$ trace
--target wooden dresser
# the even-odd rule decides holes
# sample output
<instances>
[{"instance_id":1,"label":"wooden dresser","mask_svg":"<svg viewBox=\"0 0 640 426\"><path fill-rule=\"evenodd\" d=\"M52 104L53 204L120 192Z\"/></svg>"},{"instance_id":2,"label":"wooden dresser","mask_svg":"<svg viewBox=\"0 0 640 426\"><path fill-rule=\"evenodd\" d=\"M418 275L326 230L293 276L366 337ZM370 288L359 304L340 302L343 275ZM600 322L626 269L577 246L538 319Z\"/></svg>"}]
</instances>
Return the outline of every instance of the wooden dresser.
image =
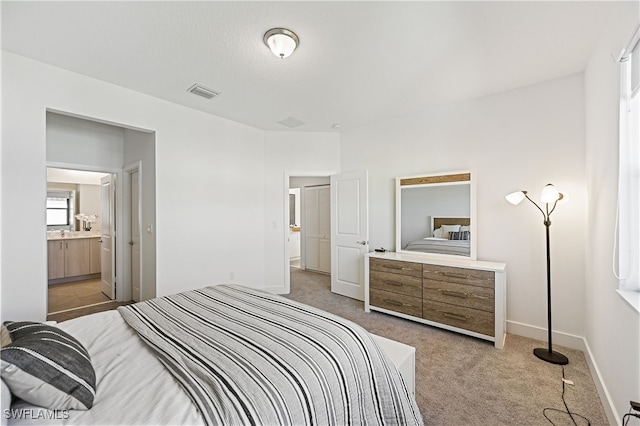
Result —
<instances>
[{"instance_id":1,"label":"wooden dresser","mask_svg":"<svg viewBox=\"0 0 640 426\"><path fill-rule=\"evenodd\" d=\"M418 255L391 252L381 253L368 253L365 259L365 311L375 310L434 326L492 341L496 348L503 349L506 332L506 264L500 263Z\"/></svg>"}]
</instances>

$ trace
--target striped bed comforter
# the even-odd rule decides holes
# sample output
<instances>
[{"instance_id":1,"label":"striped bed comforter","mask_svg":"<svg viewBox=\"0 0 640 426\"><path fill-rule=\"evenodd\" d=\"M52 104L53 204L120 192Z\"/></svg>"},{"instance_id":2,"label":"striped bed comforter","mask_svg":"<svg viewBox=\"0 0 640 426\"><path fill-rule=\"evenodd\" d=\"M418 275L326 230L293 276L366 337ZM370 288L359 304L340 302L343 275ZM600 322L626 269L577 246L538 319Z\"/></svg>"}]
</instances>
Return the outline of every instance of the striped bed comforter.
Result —
<instances>
[{"instance_id":1,"label":"striped bed comforter","mask_svg":"<svg viewBox=\"0 0 640 426\"><path fill-rule=\"evenodd\" d=\"M182 385L198 408L207 424L249 425L384 424L422 424L423 420L414 399L407 390L397 370L364 329L353 323L328 313L282 297L235 285L221 285L186 292L118 308L123 317L157 353L159 358Z\"/></svg>"}]
</instances>

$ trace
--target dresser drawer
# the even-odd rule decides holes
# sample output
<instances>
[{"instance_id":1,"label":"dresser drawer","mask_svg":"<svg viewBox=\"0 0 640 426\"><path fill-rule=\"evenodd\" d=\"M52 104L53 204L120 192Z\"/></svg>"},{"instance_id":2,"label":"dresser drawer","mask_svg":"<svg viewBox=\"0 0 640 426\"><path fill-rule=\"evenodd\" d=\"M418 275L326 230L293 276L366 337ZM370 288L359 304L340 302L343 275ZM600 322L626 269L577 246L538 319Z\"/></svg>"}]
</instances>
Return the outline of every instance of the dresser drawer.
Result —
<instances>
[{"instance_id":1,"label":"dresser drawer","mask_svg":"<svg viewBox=\"0 0 640 426\"><path fill-rule=\"evenodd\" d=\"M477 309L489 312L495 312L494 287L483 287L442 281L438 281L425 278L423 281L423 295L424 299Z\"/></svg>"},{"instance_id":2,"label":"dresser drawer","mask_svg":"<svg viewBox=\"0 0 640 426\"><path fill-rule=\"evenodd\" d=\"M391 260L374 258L370 258L370 271L377 271L386 272L417 277L422 277L423 271L423 265L419 263Z\"/></svg>"},{"instance_id":3,"label":"dresser drawer","mask_svg":"<svg viewBox=\"0 0 640 426\"><path fill-rule=\"evenodd\" d=\"M423 267L423 276L425 279L439 281L446 281L448 282L493 288L495 284L495 273L492 271L487 271L453 267L425 264Z\"/></svg>"},{"instance_id":4,"label":"dresser drawer","mask_svg":"<svg viewBox=\"0 0 640 426\"><path fill-rule=\"evenodd\" d=\"M385 272L377 271L370 271L370 284L371 288L375 289L388 291L394 293L398 293L420 298L422 297L423 288L422 287L422 278L418 277Z\"/></svg>"},{"instance_id":5,"label":"dresser drawer","mask_svg":"<svg viewBox=\"0 0 640 426\"><path fill-rule=\"evenodd\" d=\"M494 335L495 325L494 314L489 312L437 302L429 300L423 300L423 305L422 318L432 321L453 326L486 335Z\"/></svg>"},{"instance_id":6,"label":"dresser drawer","mask_svg":"<svg viewBox=\"0 0 640 426\"><path fill-rule=\"evenodd\" d=\"M422 317L422 299L401 294L388 292L383 290L371 289L370 292L370 305L402 313L408 315L418 317Z\"/></svg>"}]
</instances>

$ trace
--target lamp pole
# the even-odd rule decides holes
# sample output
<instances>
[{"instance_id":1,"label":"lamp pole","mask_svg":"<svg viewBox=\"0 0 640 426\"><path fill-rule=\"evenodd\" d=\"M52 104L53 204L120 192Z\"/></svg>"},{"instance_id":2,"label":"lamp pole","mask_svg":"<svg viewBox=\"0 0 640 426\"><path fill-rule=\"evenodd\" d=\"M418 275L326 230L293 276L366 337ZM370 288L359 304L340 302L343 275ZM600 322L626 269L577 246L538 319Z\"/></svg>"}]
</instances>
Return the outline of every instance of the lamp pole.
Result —
<instances>
[{"instance_id":1,"label":"lamp pole","mask_svg":"<svg viewBox=\"0 0 640 426\"><path fill-rule=\"evenodd\" d=\"M547 362L560 365L565 365L569 362L566 356L558 352L554 352L552 346L552 319L551 296L551 268L550 245L550 227L551 225L550 216L556 206L558 201L564 197L561 193L554 202L553 206L549 212L549 204L545 202L546 212L527 195L526 191L522 191L525 197L541 211L543 215L546 234L546 257L547 279L547 309L548 331L548 348L536 348L533 352L536 357Z\"/></svg>"}]
</instances>

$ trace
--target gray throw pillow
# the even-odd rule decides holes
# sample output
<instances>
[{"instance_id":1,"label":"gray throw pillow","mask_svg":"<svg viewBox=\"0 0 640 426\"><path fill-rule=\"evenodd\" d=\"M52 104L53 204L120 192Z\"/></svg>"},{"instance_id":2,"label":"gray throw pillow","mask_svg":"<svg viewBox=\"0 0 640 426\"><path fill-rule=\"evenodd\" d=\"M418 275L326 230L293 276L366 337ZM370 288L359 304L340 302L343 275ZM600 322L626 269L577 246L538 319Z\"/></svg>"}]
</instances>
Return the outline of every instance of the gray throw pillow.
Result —
<instances>
[{"instance_id":1,"label":"gray throw pillow","mask_svg":"<svg viewBox=\"0 0 640 426\"><path fill-rule=\"evenodd\" d=\"M35 405L54 410L69 409L87 410L92 407L95 396L96 383L95 374L88 352L75 338L54 326L33 322L4 322L11 336L11 343L0 350L0 370L2 378L13 395Z\"/></svg>"}]
</instances>

